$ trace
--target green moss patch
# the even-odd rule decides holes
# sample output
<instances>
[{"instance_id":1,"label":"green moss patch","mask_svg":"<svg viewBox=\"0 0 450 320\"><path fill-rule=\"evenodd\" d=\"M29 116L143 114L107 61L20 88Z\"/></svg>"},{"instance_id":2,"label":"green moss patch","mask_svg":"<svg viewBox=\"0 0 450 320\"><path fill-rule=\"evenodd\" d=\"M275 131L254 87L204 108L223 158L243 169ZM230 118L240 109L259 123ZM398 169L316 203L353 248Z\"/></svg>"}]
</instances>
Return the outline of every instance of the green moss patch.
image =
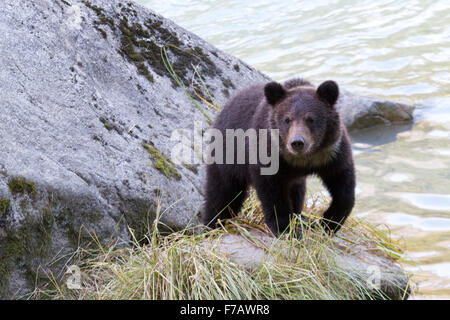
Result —
<instances>
[{"instance_id":1,"label":"green moss patch","mask_svg":"<svg viewBox=\"0 0 450 320\"><path fill-rule=\"evenodd\" d=\"M28 200L22 199L19 204L21 209L22 209L22 212L25 213L26 213L28 206L28 202L26 201Z\"/></svg>"},{"instance_id":2,"label":"green moss patch","mask_svg":"<svg viewBox=\"0 0 450 320\"><path fill-rule=\"evenodd\" d=\"M195 174L198 174L198 169L196 165L192 165L184 163L183 162L183 166L187 169L191 171Z\"/></svg>"},{"instance_id":3,"label":"green moss patch","mask_svg":"<svg viewBox=\"0 0 450 320\"><path fill-rule=\"evenodd\" d=\"M221 71L200 47L190 47L185 45L178 37L176 33L164 27L162 21L158 19L148 19L142 24L129 21L129 18L138 16L136 11L127 7L120 5L121 9L121 13L116 13L114 17L108 16L105 10L89 3L88 1L82 2L89 8L94 11L98 18L94 23L96 29L106 38L108 36L104 30L98 27L102 25L108 25L112 31L119 33L120 43L120 52L128 61L136 66L138 73L144 77L150 82L154 83L154 77L148 69L161 76L168 77L171 81L174 88L178 87L178 83L173 78L165 67L161 53L162 46L165 46L171 60L171 65L174 71L187 88L190 84L191 79L187 76L192 69L192 64L197 65L201 74L213 77L221 74Z\"/></svg>"},{"instance_id":4,"label":"green moss patch","mask_svg":"<svg viewBox=\"0 0 450 320\"><path fill-rule=\"evenodd\" d=\"M21 222L21 226L17 229L9 230L4 238L2 238L2 244L0 247L0 296L6 294L9 289L9 276L12 270L12 264L23 263L27 274L35 274L37 270L36 259L44 259L49 256L49 251L51 247L52 239L52 233L53 217L50 211L45 214L44 212L42 217L34 218L30 214L25 215L25 219ZM26 277L31 283L29 284L34 286L34 278Z\"/></svg>"},{"instance_id":5,"label":"green moss patch","mask_svg":"<svg viewBox=\"0 0 450 320\"><path fill-rule=\"evenodd\" d=\"M162 173L168 178L174 178L177 180L181 180L182 176L181 175L176 169L174 165L171 160L165 157L154 147L148 144L144 143L142 145L147 152L149 153L152 158L153 162L153 167L158 170Z\"/></svg>"},{"instance_id":6,"label":"green moss patch","mask_svg":"<svg viewBox=\"0 0 450 320\"><path fill-rule=\"evenodd\" d=\"M0 198L0 218L5 214L8 209L10 205L10 201L11 200L7 199Z\"/></svg>"},{"instance_id":7,"label":"green moss patch","mask_svg":"<svg viewBox=\"0 0 450 320\"><path fill-rule=\"evenodd\" d=\"M12 194L24 194L26 193L29 194L34 195L36 190L35 185L35 183L26 179L22 177L14 177L8 182L8 186Z\"/></svg>"},{"instance_id":8,"label":"green moss patch","mask_svg":"<svg viewBox=\"0 0 450 320\"><path fill-rule=\"evenodd\" d=\"M133 231L134 237L139 243L145 243L145 237L152 229L154 221L156 216L155 207L153 203L148 203L139 199L131 200L129 210L126 210L124 213L125 218L128 225Z\"/></svg>"},{"instance_id":9,"label":"green moss patch","mask_svg":"<svg viewBox=\"0 0 450 320\"><path fill-rule=\"evenodd\" d=\"M100 20L93 23L98 24L107 24L111 26L112 28L114 27L114 23L113 19L110 18L105 15L103 9L94 5L87 1L83 1L84 4L89 8L95 12L99 19Z\"/></svg>"},{"instance_id":10,"label":"green moss patch","mask_svg":"<svg viewBox=\"0 0 450 320\"><path fill-rule=\"evenodd\" d=\"M115 130L118 134L122 135L124 130L118 125L113 122L115 122L114 118L113 120L106 119L105 117L100 117L99 119L100 121L108 131Z\"/></svg>"}]
</instances>

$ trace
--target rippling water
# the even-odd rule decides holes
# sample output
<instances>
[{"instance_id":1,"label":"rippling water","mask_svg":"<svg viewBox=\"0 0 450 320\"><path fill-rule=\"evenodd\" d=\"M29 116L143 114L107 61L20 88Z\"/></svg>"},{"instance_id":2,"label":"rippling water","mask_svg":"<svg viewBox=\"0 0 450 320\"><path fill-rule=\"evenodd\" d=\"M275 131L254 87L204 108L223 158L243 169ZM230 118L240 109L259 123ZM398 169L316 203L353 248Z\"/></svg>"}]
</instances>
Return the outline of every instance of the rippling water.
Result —
<instances>
[{"instance_id":1,"label":"rippling water","mask_svg":"<svg viewBox=\"0 0 450 320\"><path fill-rule=\"evenodd\" d=\"M364 216L373 222L386 224L405 241L408 252L417 264L406 267L414 273L419 286L418 297L450 298L450 2L446 0L423 1L407 0L380 0L376 1L336 0L297 1L285 0L230 0L226 1L190 0L141 0L138 1L209 41L221 49L240 58L275 79L280 81L298 74L315 82L333 78L344 88L352 92L417 104L416 119L414 125L378 130L371 130L353 134L354 150L358 179L357 204L353 214Z\"/></svg>"}]
</instances>

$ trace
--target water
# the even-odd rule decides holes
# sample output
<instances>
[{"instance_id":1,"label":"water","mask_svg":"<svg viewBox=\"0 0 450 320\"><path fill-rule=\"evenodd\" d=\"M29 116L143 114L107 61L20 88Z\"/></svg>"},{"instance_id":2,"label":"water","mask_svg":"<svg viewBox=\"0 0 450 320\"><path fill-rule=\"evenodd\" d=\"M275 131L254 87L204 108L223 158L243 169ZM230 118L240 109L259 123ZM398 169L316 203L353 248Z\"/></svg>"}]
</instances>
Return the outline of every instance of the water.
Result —
<instances>
[{"instance_id":1,"label":"water","mask_svg":"<svg viewBox=\"0 0 450 320\"><path fill-rule=\"evenodd\" d=\"M450 2L446 0L425 1L413 0L380 0L376 1L342 0L293 1L289 0L230 0L226 1L190 0L142 0L138 1L200 36L227 52L236 56L275 79L282 80L299 74L315 83L332 78L344 88L355 93L400 101L417 105L414 125L362 132L353 135L354 149L358 180L357 203L353 214L362 216L375 223L387 224L394 233L403 238L409 254L417 264L405 267L414 273L419 286L416 298L450 298Z\"/></svg>"}]
</instances>

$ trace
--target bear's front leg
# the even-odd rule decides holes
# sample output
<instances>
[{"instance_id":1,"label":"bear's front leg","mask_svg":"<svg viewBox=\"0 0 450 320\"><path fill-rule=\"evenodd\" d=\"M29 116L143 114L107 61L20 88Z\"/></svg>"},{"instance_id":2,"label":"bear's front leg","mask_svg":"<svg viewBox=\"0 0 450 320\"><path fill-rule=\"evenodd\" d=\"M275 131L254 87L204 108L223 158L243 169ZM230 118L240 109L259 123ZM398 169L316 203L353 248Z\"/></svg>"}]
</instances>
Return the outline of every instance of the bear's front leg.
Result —
<instances>
[{"instance_id":1,"label":"bear's front leg","mask_svg":"<svg viewBox=\"0 0 450 320\"><path fill-rule=\"evenodd\" d=\"M355 200L355 175L353 167L341 170L338 172L320 174L320 176L332 198L330 206L323 215L322 224L330 233L336 233L344 223L353 208Z\"/></svg>"},{"instance_id":2,"label":"bear's front leg","mask_svg":"<svg viewBox=\"0 0 450 320\"><path fill-rule=\"evenodd\" d=\"M304 200L306 191L306 178L302 178L291 186L290 191L291 195L290 195L292 203L293 211L294 213L299 215L302 213L304 204Z\"/></svg>"},{"instance_id":3,"label":"bear's front leg","mask_svg":"<svg viewBox=\"0 0 450 320\"><path fill-rule=\"evenodd\" d=\"M279 236L288 229L290 218L293 212L293 210L290 199L290 191L286 184L280 183L271 179L261 176L256 178L253 184L262 206L262 210L266 223L270 230L274 235Z\"/></svg>"},{"instance_id":4,"label":"bear's front leg","mask_svg":"<svg viewBox=\"0 0 450 320\"><path fill-rule=\"evenodd\" d=\"M246 199L248 186L246 181L239 180L233 177L232 173L225 175L221 174L221 172L226 171L226 165L209 164L206 169L206 176L205 199L204 211L201 217L201 220L204 225L214 228L219 219L223 220L231 217L239 212L245 199Z\"/></svg>"}]
</instances>

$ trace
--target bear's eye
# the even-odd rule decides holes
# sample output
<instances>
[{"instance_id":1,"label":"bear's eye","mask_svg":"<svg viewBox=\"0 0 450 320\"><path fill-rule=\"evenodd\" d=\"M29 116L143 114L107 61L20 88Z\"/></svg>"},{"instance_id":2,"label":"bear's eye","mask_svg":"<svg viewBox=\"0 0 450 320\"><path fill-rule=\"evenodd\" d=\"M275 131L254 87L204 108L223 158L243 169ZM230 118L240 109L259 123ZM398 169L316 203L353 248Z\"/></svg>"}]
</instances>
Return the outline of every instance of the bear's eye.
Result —
<instances>
[{"instance_id":1,"label":"bear's eye","mask_svg":"<svg viewBox=\"0 0 450 320\"><path fill-rule=\"evenodd\" d=\"M309 124L313 124L314 123L314 119L311 117L306 117L305 121Z\"/></svg>"},{"instance_id":2,"label":"bear's eye","mask_svg":"<svg viewBox=\"0 0 450 320\"><path fill-rule=\"evenodd\" d=\"M292 121L291 120L290 118L285 118L285 120L284 120L286 124L288 124Z\"/></svg>"}]
</instances>

